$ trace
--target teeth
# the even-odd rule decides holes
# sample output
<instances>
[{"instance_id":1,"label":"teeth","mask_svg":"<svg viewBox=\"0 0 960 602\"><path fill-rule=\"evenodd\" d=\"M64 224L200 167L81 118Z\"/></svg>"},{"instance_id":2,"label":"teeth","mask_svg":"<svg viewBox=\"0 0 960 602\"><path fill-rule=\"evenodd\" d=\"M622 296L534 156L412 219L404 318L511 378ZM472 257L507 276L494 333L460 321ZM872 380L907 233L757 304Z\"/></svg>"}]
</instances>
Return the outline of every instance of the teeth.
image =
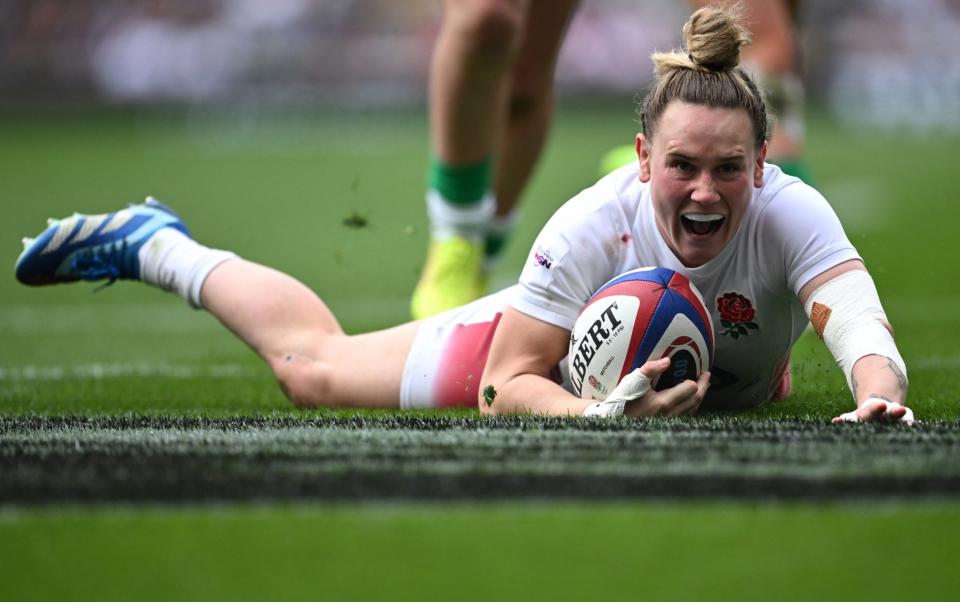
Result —
<instances>
[{"instance_id":1,"label":"teeth","mask_svg":"<svg viewBox=\"0 0 960 602\"><path fill-rule=\"evenodd\" d=\"M681 216L685 218L695 222L709 222L718 221L724 219L724 216L719 214L686 213Z\"/></svg>"},{"instance_id":2,"label":"teeth","mask_svg":"<svg viewBox=\"0 0 960 602\"><path fill-rule=\"evenodd\" d=\"M22 242L24 249L26 249L35 242L35 238L25 237L23 239L22 237Z\"/></svg>"}]
</instances>

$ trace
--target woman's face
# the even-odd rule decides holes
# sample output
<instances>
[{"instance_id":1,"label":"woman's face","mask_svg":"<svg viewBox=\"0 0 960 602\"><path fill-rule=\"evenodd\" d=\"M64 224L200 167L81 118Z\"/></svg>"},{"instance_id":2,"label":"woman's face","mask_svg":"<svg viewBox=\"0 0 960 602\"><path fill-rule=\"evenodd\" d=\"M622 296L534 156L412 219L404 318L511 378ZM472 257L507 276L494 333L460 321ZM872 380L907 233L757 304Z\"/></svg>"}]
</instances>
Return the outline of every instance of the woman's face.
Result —
<instances>
[{"instance_id":1,"label":"woman's face","mask_svg":"<svg viewBox=\"0 0 960 602\"><path fill-rule=\"evenodd\" d=\"M679 260L687 267L698 267L716 257L737 231L752 195L752 189L763 185L763 165L766 153L766 145L757 153L754 147L754 132L748 113L741 109L715 108L675 101L667 106L655 128L653 138L647 141L641 133L637 137L637 151L640 161L640 180L649 184L657 226L665 240Z\"/></svg>"}]
</instances>

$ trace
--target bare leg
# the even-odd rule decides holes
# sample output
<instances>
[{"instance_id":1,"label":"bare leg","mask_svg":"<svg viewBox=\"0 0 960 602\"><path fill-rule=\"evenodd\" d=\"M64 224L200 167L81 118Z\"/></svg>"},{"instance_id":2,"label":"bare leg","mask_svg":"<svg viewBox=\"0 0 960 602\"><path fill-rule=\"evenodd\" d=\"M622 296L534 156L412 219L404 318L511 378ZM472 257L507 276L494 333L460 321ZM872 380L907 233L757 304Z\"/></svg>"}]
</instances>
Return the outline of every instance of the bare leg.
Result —
<instances>
[{"instance_id":1,"label":"bare leg","mask_svg":"<svg viewBox=\"0 0 960 602\"><path fill-rule=\"evenodd\" d=\"M553 111L553 88L556 63L567 28L580 0L533 0L526 20L523 41L511 74L511 80L505 103L505 122L501 130L503 134L498 142L497 163L494 188L496 193L498 215L507 215L516 205L540 155L549 130Z\"/></svg>"},{"instance_id":2,"label":"bare leg","mask_svg":"<svg viewBox=\"0 0 960 602\"><path fill-rule=\"evenodd\" d=\"M430 97L432 146L438 159L453 165L465 165L485 160L497 148L497 169L494 186L498 215L505 215L515 206L540 154L552 117L553 82L556 62L565 32L579 0L505 0L497 4L476 2L472 0L446 0L444 24L433 57Z\"/></svg>"},{"instance_id":3,"label":"bare leg","mask_svg":"<svg viewBox=\"0 0 960 602\"><path fill-rule=\"evenodd\" d=\"M446 0L444 4L444 20L433 55L429 93L430 105L431 144L438 159L452 165L466 165L486 159L493 152L497 127L502 120L502 107L510 65L519 46L530 0L501 0L494 2L471 0Z\"/></svg>"},{"instance_id":4,"label":"bare leg","mask_svg":"<svg viewBox=\"0 0 960 602\"><path fill-rule=\"evenodd\" d=\"M498 256L513 220L510 215L539 155L550 120L553 73L558 48L576 0L445 0L443 24L433 55L429 93L432 160L428 172L427 206L431 224L431 240L425 265L411 301L411 313L420 319L468 303L484 294L488 261Z\"/></svg>"},{"instance_id":5,"label":"bare leg","mask_svg":"<svg viewBox=\"0 0 960 602\"><path fill-rule=\"evenodd\" d=\"M353 336L345 335L332 313L316 294L294 278L276 270L244 260L233 260L222 263L211 272L204 282L201 294L202 304L228 328L251 347L270 365L281 387L293 403L303 406L399 407L400 385L407 356L420 323L410 323L382 331Z\"/></svg>"},{"instance_id":6,"label":"bare leg","mask_svg":"<svg viewBox=\"0 0 960 602\"><path fill-rule=\"evenodd\" d=\"M428 174L427 205L431 228L430 244L424 268L411 300L411 312L414 317L424 318L467 303L481 296L486 288L484 265L486 240L496 208L492 184L493 153L501 123L510 67L519 47L530 0L445 0L443 23L433 54L429 91L431 148L432 156Z\"/></svg>"}]
</instances>

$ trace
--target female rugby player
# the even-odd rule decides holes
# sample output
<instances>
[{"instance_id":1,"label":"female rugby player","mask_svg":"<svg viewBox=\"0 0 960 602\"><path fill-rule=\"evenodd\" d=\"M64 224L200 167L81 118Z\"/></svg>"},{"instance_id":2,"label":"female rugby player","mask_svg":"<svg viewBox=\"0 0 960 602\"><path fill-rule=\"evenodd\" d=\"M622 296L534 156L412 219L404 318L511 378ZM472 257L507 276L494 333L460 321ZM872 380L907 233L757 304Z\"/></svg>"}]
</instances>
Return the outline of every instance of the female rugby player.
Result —
<instances>
[{"instance_id":1,"label":"female rugby player","mask_svg":"<svg viewBox=\"0 0 960 602\"><path fill-rule=\"evenodd\" d=\"M175 213L154 201L98 216L77 215L52 224L35 239L28 239L15 269L19 280L30 285L97 279L137 279L177 293L194 306L207 309L269 363L283 391L298 406L438 407L477 404L484 413L531 412L558 415L683 415L705 407L740 408L787 396L790 388L789 353L809 322L836 358L858 406L835 421L913 420L906 405L907 373L872 280L826 200L813 188L765 163L769 126L764 97L739 65L740 50L750 40L735 9L708 7L696 11L684 26L685 50L653 55L656 79L641 108L642 130L636 137L637 163L615 171L562 206L541 231L516 286L428 319L372 333L347 336L320 298L291 276L193 241ZM573 396L558 368L566 354L570 331L582 306L602 284L624 271L655 264L686 275L710 302L713 323L732 325L717 333L713 371L659 392L650 389L650 380L668 368L669 360L651 361L627 376L605 401L593 402Z\"/></svg>"}]
</instances>

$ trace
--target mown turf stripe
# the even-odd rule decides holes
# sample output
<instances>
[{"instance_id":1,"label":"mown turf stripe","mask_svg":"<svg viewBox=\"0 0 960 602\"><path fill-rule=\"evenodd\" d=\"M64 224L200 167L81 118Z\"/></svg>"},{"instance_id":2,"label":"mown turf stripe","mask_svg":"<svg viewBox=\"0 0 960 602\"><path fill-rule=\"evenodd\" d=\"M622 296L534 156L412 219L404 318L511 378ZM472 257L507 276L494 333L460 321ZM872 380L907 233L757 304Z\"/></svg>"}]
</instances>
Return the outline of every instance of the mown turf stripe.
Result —
<instances>
[{"instance_id":1,"label":"mown turf stripe","mask_svg":"<svg viewBox=\"0 0 960 602\"><path fill-rule=\"evenodd\" d=\"M133 377L154 378L190 379L200 378L219 379L254 378L260 376L252 366L234 364L204 365L206 366L169 364L150 362L108 362L66 366L48 365L31 365L12 367L0 367L0 381L57 381L81 379L101 380L105 379Z\"/></svg>"},{"instance_id":2,"label":"mown turf stripe","mask_svg":"<svg viewBox=\"0 0 960 602\"><path fill-rule=\"evenodd\" d=\"M10 503L80 501L211 501L249 499L434 499L544 497L606 498L619 497L842 498L860 496L956 496L960 491L960 425L953 423L924 424L913 428L864 425L832 425L811 421L752 421L728 419L608 421L515 417L490 419L464 416L427 417L412 415L219 418L130 416L112 417L0 417L0 501Z\"/></svg>"},{"instance_id":3,"label":"mown turf stripe","mask_svg":"<svg viewBox=\"0 0 960 602\"><path fill-rule=\"evenodd\" d=\"M471 414L445 413L411 413L359 414L330 413L299 416L242 416L220 417L185 416L161 416L137 414L93 416L77 415L49 416L42 415L0 416L0 434L28 430L87 429L108 429L125 430L141 428L192 430L199 429L242 430L253 428L335 427L358 430L373 428L422 431L455 430L487 430L548 431L557 430L619 432L657 432L740 433L769 438L796 436L848 440L852 438L891 438L911 441L933 437L947 441L960 441L960 421L923 421L914 426L871 424L832 424L824 420L812 419L766 420L725 415L703 416L690 418L606 419L566 418L530 416L500 416L482 417Z\"/></svg>"}]
</instances>

